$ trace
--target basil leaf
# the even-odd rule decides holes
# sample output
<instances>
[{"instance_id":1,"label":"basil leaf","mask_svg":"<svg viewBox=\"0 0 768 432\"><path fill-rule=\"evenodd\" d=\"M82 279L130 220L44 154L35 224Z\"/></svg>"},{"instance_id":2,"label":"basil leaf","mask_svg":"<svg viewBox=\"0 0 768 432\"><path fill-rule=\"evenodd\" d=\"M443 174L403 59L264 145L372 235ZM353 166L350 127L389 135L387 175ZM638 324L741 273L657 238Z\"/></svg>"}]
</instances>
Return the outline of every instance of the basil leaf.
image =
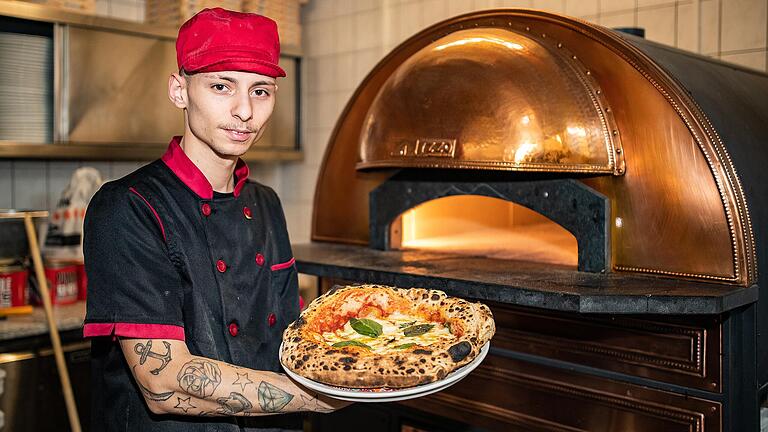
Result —
<instances>
[{"instance_id":1,"label":"basil leaf","mask_svg":"<svg viewBox=\"0 0 768 432\"><path fill-rule=\"evenodd\" d=\"M346 340L348 341L344 341L338 342L333 344L332 347L338 347L355 346L362 347L371 350L372 348L368 345L358 341L354 340Z\"/></svg>"},{"instance_id":2,"label":"basil leaf","mask_svg":"<svg viewBox=\"0 0 768 432\"><path fill-rule=\"evenodd\" d=\"M367 336L375 338L379 336L383 333L383 329L381 324L369 319L363 319L351 318L349 322L352 328L358 333L362 335Z\"/></svg>"},{"instance_id":3,"label":"basil leaf","mask_svg":"<svg viewBox=\"0 0 768 432\"><path fill-rule=\"evenodd\" d=\"M408 343L400 345L394 347L394 349L406 349L412 347L416 345L415 343Z\"/></svg>"},{"instance_id":4,"label":"basil leaf","mask_svg":"<svg viewBox=\"0 0 768 432\"><path fill-rule=\"evenodd\" d=\"M403 332L406 337L410 337L419 336L424 334L430 331L434 326L433 324L420 324L404 328Z\"/></svg>"},{"instance_id":5,"label":"basil leaf","mask_svg":"<svg viewBox=\"0 0 768 432\"><path fill-rule=\"evenodd\" d=\"M417 322L415 321L410 321L412 322L404 323L400 324L399 327L401 329L403 329L412 326Z\"/></svg>"}]
</instances>

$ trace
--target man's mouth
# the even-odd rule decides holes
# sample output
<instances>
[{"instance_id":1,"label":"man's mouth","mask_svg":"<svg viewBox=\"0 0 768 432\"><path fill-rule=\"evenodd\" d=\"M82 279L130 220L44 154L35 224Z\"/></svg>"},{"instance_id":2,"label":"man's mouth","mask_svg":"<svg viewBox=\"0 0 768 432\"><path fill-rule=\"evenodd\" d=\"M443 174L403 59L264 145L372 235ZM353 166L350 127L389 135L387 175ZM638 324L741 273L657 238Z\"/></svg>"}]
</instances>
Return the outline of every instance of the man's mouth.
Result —
<instances>
[{"instance_id":1,"label":"man's mouth","mask_svg":"<svg viewBox=\"0 0 768 432\"><path fill-rule=\"evenodd\" d=\"M233 140L241 142L246 141L250 137L253 132L249 130L245 129L225 129L224 130L228 137Z\"/></svg>"}]
</instances>

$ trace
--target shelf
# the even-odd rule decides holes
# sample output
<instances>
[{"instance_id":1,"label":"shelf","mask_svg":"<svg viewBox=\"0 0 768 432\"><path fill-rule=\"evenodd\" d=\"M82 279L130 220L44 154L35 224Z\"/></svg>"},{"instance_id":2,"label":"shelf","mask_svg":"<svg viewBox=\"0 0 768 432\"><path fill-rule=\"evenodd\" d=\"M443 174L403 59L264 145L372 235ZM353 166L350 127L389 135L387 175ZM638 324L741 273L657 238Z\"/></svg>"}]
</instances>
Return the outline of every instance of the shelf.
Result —
<instances>
[{"instance_id":1,"label":"shelf","mask_svg":"<svg viewBox=\"0 0 768 432\"><path fill-rule=\"evenodd\" d=\"M600 274L580 272L558 265L424 251L382 251L359 246L315 242L294 245L293 250L299 273L363 283L372 283L406 287L422 287L442 290L451 295L481 300L554 310L585 313L631 314L719 314L755 302L758 295L757 286L747 287L623 273Z\"/></svg>"},{"instance_id":2,"label":"shelf","mask_svg":"<svg viewBox=\"0 0 768 432\"><path fill-rule=\"evenodd\" d=\"M178 28L171 26L164 26L135 22L72 10L62 9L45 5L18 1L0 0L0 15L36 21L73 25L81 27L99 29L132 34L175 41L178 33ZM281 55L289 57L302 57L302 47L286 44L281 46Z\"/></svg>"}]
</instances>

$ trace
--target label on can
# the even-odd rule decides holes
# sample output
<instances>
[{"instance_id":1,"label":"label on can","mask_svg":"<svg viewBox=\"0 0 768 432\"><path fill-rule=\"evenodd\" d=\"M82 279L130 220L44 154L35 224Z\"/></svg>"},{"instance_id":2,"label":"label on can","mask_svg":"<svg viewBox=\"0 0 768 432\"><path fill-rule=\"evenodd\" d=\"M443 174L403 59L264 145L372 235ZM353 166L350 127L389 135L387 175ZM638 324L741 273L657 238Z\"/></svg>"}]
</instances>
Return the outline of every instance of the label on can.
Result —
<instances>
[{"instance_id":1,"label":"label on can","mask_svg":"<svg viewBox=\"0 0 768 432\"><path fill-rule=\"evenodd\" d=\"M29 304L28 272L22 267L0 267L0 307L3 308L17 306L23 306Z\"/></svg>"},{"instance_id":2,"label":"label on can","mask_svg":"<svg viewBox=\"0 0 768 432\"><path fill-rule=\"evenodd\" d=\"M59 266L52 268L45 268L46 280L48 281L52 304L66 304L75 302L78 296L77 269L73 264L66 266Z\"/></svg>"}]
</instances>

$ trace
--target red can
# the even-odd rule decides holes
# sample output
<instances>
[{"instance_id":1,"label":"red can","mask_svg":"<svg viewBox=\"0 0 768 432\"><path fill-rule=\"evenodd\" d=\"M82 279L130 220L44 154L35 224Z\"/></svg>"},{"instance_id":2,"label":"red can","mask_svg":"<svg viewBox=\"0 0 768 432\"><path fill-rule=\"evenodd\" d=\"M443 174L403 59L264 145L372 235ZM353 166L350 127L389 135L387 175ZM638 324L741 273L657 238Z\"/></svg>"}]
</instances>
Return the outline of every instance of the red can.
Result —
<instances>
[{"instance_id":1,"label":"red can","mask_svg":"<svg viewBox=\"0 0 768 432\"><path fill-rule=\"evenodd\" d=\"M20 266L2 266L0 269L0 307L6 307L23 306L29 304L28 271Z\"/></svg>"},{"instance_id":2,"label":"red can","mask_svg":"<svg viewBox=\"0 0 768 432\"><path fill-rule=\"evenodd\" d=\"M78 298L78 289L77 266L73 264L57 264L49 263L45 270L45 276L47 280L52 304L68 304L76 302Z\"/></svg>"},{"instance_id":3,"label":"red can","mask_svg":"<svg viewBox=\"0 0 768 432\"><path fill-rule=\"evenodd\" d=\"M77 270L78 300L86 300L87 294L87 277L85 269L85 266L82 262L77 265Z\"/></svg>"}]
</instances>

